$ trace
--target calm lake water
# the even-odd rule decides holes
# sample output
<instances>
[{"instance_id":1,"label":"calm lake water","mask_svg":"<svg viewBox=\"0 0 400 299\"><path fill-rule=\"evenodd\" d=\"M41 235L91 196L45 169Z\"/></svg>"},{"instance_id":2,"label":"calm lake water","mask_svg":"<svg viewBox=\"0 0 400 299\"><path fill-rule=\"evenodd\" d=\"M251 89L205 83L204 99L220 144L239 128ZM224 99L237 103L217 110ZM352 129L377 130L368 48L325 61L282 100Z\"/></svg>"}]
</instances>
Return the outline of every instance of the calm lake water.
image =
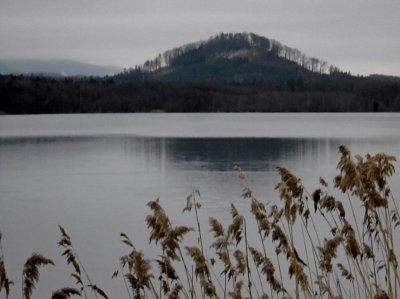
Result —
<instances>
[{"instance_id":1,"label":"calm lake water","mask_svg":"<svg viewBox=\"0 0 400 299\"><path fill-rule=\"evenodd\" d=\"M128 248L120 242L119 232L126 232L138 248L145 248L147 257L156 257L160 252L157 248L148 245L148 231L145 224L145 218L149 211L145 203L158 197L174 224L196 225L192 216L181 213L189 193L196 189L200 190L202 207L200 211L204 231L208 231L207 217L214 216L225 222L230 219L229 206L232 201L245 215L250 207L240 197L243 186L233 168L236 164L244 170L257 198L267 201L280 201L274 189L278 180L276 166L285 166L299 176L310 191L317 186L320 175L331 183L336 172L339 144L346 144L354 154L385 152L400 157L400 114L104 114L92 115L77 115L0 116L0 224L7 271L14 283L11 298L20 298L20 275L23 263L32 252L39 252L56 261L56 267L43 269L37 289L31 298L49 298L53 290L74 284L69 276L71 269L60 256L62 251L57 245L59 238L58 223L66 228L80 257L94 282L107 291L111 298L127 298L122 280L112 280L111 275L118 267L118 257L129 252ZM399 174L392 177L392 188L398 199L400 193Z\"/></svg>"}]
</instances>

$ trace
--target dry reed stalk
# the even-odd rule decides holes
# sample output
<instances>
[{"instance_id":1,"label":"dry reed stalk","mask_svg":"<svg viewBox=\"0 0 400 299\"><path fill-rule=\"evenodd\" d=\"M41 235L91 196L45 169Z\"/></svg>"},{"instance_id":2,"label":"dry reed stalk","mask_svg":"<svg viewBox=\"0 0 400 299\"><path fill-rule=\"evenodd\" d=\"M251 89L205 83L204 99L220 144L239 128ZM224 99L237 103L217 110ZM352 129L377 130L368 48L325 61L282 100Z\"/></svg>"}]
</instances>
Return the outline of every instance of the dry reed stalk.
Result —
<instances>
[{"instance_id":1,"label":"dry reed stalk","mask_svg":"<svg viewBox=\"0 0 400 299\"><path fill-rule=\"evenodd\" d=\"M225 232L225 230L221 223L215 218L209 217L210 232L213 232L213 236L216 240L211 244L210 248L214 248L219 259L222 262L224 269L221 274L225 275L224 276L223 297L226 298L227 292L227 279L228 281L235 275L235 271L230 259L229 250L228 248L230 244L229 238L229 234ZM211 263L212 265L215 263Z\"/></svg>"},{"instance_id":2,"label":"dry reed stalk","mask_svg":"<svg viewBox=\"0 0 400 299\"><path fill-rule=\"evenodd\" d=\"M376 245L382 249L382 255L386 261L384 264L386 279L389 291L389 296L397 296L398 274L396 258L389 258L394 256L393 251L393 226L396 226L395 217L390 220L388 208L390 189L387 183L387 179L394 171L394 167L393 163L396 159L392 156L385 155L385 154L367 155L364 157L356 156L354 161L349 150L343 146L338 149L342 155L338 167L341 172L335 179L335 185L343 191L341 192L347 192L359 199L363 203L364 209L363 228L365 227L370 240L374 238ZM365 281L363 265L356 263L361 279ZM377 273L374 269L373 275L374 279L374 284L378 286ZM369 286L364 283L365 287L371 292L372 286Z\"/></svg>"},{"instance_id":3,"label":"dry reed stalk","mask_svg":"<svg viewBox=\"0 0 400 299\"><path fill-rule=\"evenodd\" d=\"M71 237L67 234L65 229L59 224L59 229L61 234L61 238L58 244L61 247L65 248L65 251L61 254L67 258L67 264L72 264L75 272L70 275L76 279L76 284L80 286L80 290L84 295L86 299L89 299L86 291L86 286L93 291L96 299L98 299L98 294L104 298L108 298L104 291L98 287L94 284L92 282L75 249L72 244ZM81 269L85 275L82 278ZM87 283L84 283L84 278L85 276Z\"/></svg>"},{"instance_id":4,"label":"dry reed stalk","mask_svg":"<svg viewBox=\"0 0 400 299\"><path fill-rule=\"evenodd\" d=\"M183 235L194 229L187 227L183 226L179 226L174 229L172 228L171 223L168 217L159 203L159 199L154 200L156 201L151 201L147 204L151 210L152 210L153 214L146 217L146 221L147 225L151 230L150 238L149 239L150 243L154 240L156 244L161 240L162 249L165 254L173 260L177 261L182 262L184 267L188 283L190 290L191 298L195 297L195 293L194 287L192 281L192 277L190 274L179 243L183 240Z\"/></svg>"},{"instance_id":5,"label":"dry reed stalk","mask_svg":"<svg viewBox=\"0 0 400 299\"><path fill-rule=\"evenodd\" d=\"M199 248L195 246L186 246L185 248L187 253L192 259L195 265L194 271L196 279L200 279L200 284L205 295L211 298L216 298L217 296L215 286L211 280L209 267L207 262L204 256Z\"/></svg>"},{"instance_id":6,"label":"dry reed stalk","mask_svg":"<svg viewBox=\"0 0 400 299\"><path fill-rule=\"evenodd\" d=\"M152 282L153 276L150 271L151 271L150 259L145 259L143 253L139 251L137 251L133 243L127 235L121 232L122 242L131 247L131 252L127 255L120 257L120 267L123 274L124 280L125 285L127 281L130 285L132 292L132 298L141 298L143 292L144 295L146 289L150 290L150 291L155 298L159 298L157 293ZM127 287L128 296L131 297L131 293ZM128 272L124 274L124 270L127 266Z\"/></svg>"},{"instance_id":7,"label":"dry reed stalk","mask_svg":"<svg viewBox=\"0 0 400 299\"><path fill-rule=\"evenodd\" d=\"M201 207L201 204L197 201L196 203L196 194L199 198L200 196L200 191L198 190L194 190L187 198L187 203L185 207L182 212L188 211L189 213L191 210L193 206L194 208L195 214L198 232L200 245L203 256L204 254L204 249L202 236L199 218L198 213L198 209L202 208ZM193 204L192 202L193 199Z\"/></svg>"},{"instance_id":8,"label":"dry reed stalk","mask_svg":"<svg viewBox=\"0 0 400 299\"><path fill-rule=\"evenodd\" d=\"M256 199L244 173L237 167L238 176L245 185L240 196L249 201L250 211L254 218L262 250L250 246L247 234L251 229L247 224L246 218L231 204L232 222L225 228L216 218L209 218L210 231L214 238L211 245L223 267L224 285L222 286L214 272L215 259L206 257L198 211L200 192L195 190L187 198L183 212L194 210L198 235L198 246L184 246L184 236L195 229L185 226L173 226L157 199L148 203L152 213L145 218L150 232L150 242L154 241L162 250L162 255L154 261L158 264L160 287L159 293L155 290L150 260L134 247L133 243L126 234L121 234L122 242L130 247L130 253L120 258L120 268L130 298L152 297L158 299L164 296L168 298L197 298L196 289L201 291L201 297L219 298L210 273L213 273L223 292L223 297L243 298L243 287L247 289L248 297L270 298L264 293L262 275L271 292L271 297L294 298L290 293L294 292L296 298L361 298L378 299L382 298L397 299L400 286L398 263L395 246L396 230L400 225L400 218L395 200L388 184L388 179L394 171L394 157L382 154L353 157L349 149L343 146L338 148L341 155L338 164L339 174L335 177L334 186L344 194L349 204L329 194L327 182L320 177L320 187L310 194L300 180L286 168L277 168L280 178L277 188L281 201L275 205L266 204ZM60 225L61 239L58 244L66 249L63 254L74 269L73 275L81 289L65 288L53 292L52 299L62 299L82 293L88 299L85 288L91 289L95 294L107 299L107 295L91 282L72 245L70 237ZM29 299L39 275L38 268L53 262L35 253L26 263L23 270L23 297ZM5 271L3 252L0 247L0 292L4 286L8 298L10 284ZM321 240L314 220L317 216L323 218L331 232ZM267 255L266 244L269 240L274 246L280 280L277 278L275 265ZM184 287L173 263L182 263L185 269L189 292ZM261 293L254 282L248 256L252 257L261 285ZM284 259L282 268L287 267L289 285L284 285L280 259ZM301 228L304 243L299 247L296 236ZM191 258L192 274L188 270L185 257ZM362 214L356 212L355 200L360 202ZM306 255L306 262L299 255L302 245ZM186 255L182 253L181 247L186 248ZM309 250L314 261L310 263ZM85 285L83 277L90 283ZM308 200L314 208L309 208ZM117 270L112 277L119 275ZM232 287L227 286L231 280ZM294 283L289 289L290 282ZM309 245L305 241L307 236Z\"/></svg>"}]
</instances>

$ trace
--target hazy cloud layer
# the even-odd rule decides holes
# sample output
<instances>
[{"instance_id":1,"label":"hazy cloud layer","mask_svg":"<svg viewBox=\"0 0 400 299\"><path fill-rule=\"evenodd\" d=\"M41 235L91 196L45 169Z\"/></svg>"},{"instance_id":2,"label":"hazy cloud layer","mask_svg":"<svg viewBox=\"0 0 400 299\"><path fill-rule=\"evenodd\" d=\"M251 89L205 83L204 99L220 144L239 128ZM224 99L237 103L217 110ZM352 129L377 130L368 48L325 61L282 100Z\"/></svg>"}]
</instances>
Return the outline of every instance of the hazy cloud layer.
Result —
<instances>
[{"instance_id":1,"label":"hazy cloud layer","mask_svg":"<svg viewBox=\"0 0 400 299\"><path fill-rule=\"evenodd\" d=\"M323 59L353 73L382 73L400 75L400 0L392 0L221 0L124 0L118 1L98 0L0 0L0 59L17 58L64 58L99 64L117 65L127 67L139 64L165 50L214 35L220 32L252 32L268 37L276 39L309 55Z\"/></svg>"}]
</instances>

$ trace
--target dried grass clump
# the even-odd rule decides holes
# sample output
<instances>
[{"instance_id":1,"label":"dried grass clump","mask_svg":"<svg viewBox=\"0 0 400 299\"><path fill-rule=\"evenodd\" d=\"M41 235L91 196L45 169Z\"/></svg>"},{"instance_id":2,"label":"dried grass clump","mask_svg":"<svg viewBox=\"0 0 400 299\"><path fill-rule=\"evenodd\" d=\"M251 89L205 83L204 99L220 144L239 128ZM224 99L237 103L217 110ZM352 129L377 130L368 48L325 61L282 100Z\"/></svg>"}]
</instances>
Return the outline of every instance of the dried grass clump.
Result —
<instances>
[{"instance_id":1,"label":"dried grass clump","mask_svg":"<svg viewBox=\"0 0 400 299\"><path fill-rule=\"evenodd\" d=\"M281 180L276 186L281 200L273 203L256 199L244 172L239 167L235 168L243 188L240 196L249 203L249 213L244 214L232 203L230 207L231 221L225 227L217 218L209 217L208 222L210 235L205 243L203 238L200 191L195 190L187 197L183 213L193 213L193 222L189 226L173 224L157 199L148 203L151 212L145 220L149 229L149 241L159 248L160 252L155 259L146 258L142 251L137 250L132 241L126 234L121 233L121 240L131 250L120 258L119 269L114 272L113 277L122 277L129 298L184 298L188 299L221 298L342 298L395 299L400 298L400 281L398 265L398 255L400 217L396 202L389 185L389 178L394 172L395 158L384 154L353 156L347 147L339 146L338 175L334 178L333 191L323 177L319 179L320 186L310 193L298 177L285 168L277 168ZM74 271L71 275L81 289L66 288L53 292L52 298L61 299L73 296L83 296L87 299L92 295L107 298L106 294L91 282L65 230L60 225L61 239L58 244L64 248L63 255ZM39 275L38 267L53 262L35 253L24 266L24 299L29 298ZM3 250L0 261L0 292L4 287L7 298L11 282L5 272ZM196 234L197 242L189 244L185 238L189 234Z\"/></svg>"}]
</instances>

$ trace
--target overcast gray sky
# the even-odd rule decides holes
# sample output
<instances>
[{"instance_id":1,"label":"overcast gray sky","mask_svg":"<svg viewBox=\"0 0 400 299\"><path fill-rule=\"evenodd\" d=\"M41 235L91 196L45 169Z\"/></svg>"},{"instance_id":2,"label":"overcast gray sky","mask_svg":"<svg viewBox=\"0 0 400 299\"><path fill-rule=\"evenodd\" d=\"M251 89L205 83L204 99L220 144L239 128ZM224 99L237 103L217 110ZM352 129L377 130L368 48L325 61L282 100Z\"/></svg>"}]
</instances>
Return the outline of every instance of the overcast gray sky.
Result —
<instances>
[{"instance_id":1,"label":"overcast gray sky","mask_svg":"<svg viewBox=\"0 0 400 299\"><path fill-rule=\"evenodd\" d=\"M0 59L21 58L70 59L97 64L130 67L152 58L165 50L202 39L221 32L253 32L260 35L278 40L284 44L297 48L309 56L318 57L355 74L381 73L395 75L400 75L400 0L113 0L0 0Z\"/></svg>"}]
</instances>

